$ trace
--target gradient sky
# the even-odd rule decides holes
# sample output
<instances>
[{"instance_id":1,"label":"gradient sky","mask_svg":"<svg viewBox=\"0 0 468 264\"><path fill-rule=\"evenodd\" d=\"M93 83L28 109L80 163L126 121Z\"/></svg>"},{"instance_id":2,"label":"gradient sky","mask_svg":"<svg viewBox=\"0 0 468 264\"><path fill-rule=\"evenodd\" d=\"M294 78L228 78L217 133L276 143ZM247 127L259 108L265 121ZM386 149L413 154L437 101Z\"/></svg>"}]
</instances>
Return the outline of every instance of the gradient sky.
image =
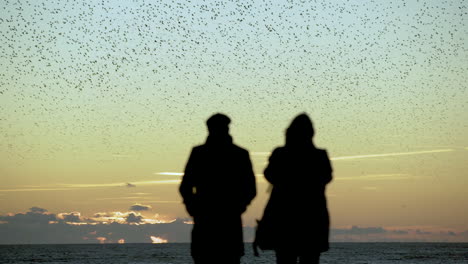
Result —
<instances>
[{"instance_id":1,"label":"gradient sky","mask_svg":"<svg viewBox=\"0 0 468 264\"><path fill-rule=\"evenodd\" d=\"M83 219L92 217L99 212L121 212L127 216L135 204L150 206L147 210L133 211L147 219L165 221L188 218L177 191L179 180L192 146L203 143L206 137L205 121L212 113L221 112L232 117L231 132L235 143L249 149L257 177L258 195L244 217L246 225L252 226L261 215L268 196L262 174L270 151L284 142L284 130L295 115L304 111L312 117L316 130L315 144L328 150L334 169L334 179L327 191L333 228L374 227L389 230L421 230L459 234L468 231L468 125L468 37L467 6L463 1L335 1L328 3L317 1L120 1L89 1L85 4L72 1L6 1L0 3L0 212L5 225L7 214L14 215L35 206L56 214L78 212ZM294 212L286 218L294 222ZM220 189L225 182L220 174Z\"/></svg>"}]
</instances>

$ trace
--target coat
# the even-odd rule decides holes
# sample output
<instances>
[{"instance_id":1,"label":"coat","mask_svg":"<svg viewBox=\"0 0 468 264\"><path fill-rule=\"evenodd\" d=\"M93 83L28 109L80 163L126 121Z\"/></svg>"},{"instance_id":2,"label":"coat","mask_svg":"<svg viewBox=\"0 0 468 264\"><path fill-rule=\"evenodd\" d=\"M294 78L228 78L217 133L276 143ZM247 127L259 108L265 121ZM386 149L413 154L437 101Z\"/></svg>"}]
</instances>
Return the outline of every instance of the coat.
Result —
<instances>
[{"instance_id":1,"label":"coat","mask_svg":"<svg viewBox=\"0 0 468 264\"><path fill-rule=\"evenodd\" d=\"M271 224L271 229L273 233L273 250L287 250L297 255L313 252L323 252L329 250L329 217L325 193L325 187L332 179L332 168L326 151L310 145L302 148L282 147L275 149L269 159L269 163L264 173L265 177L273 186L270 198L266 206L263 219Z\"/></svg>"},{"instance_id":2,"label":"coat","mask_svg":"<svg viewBox=\"0 0 468 264\"><path fill-rule=\"evenodd\" d=\"M244 149L233 144L230 138L221 141L208 139L206 144L193 148L186 166L185 171L180 187L180 192L187 210L194 220L191 249L192 256L201 258L218 256L225 257L239 257L244 255L243 233L241 216L256 194L256 187L255 178L248 152Z\"/></svg>"}]
</instances>

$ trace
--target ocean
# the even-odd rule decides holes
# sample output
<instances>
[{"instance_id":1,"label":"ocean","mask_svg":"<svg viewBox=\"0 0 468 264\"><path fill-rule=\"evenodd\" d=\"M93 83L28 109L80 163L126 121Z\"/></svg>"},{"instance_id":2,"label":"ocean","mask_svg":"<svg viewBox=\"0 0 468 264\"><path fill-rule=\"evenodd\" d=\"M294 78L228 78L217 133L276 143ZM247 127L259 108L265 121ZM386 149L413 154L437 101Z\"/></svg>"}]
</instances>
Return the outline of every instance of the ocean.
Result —
<instances>
[{"instance_id":1,"label":"ocean","mask_svg":"<svg viewBox=\"0 0 468 264\"><path fill-rule=\"evenodd\" d=\"M188 264L192 263L189 250L191 246L187 243L173 244L91 244L69 245L0 245L0 263L114 263L131 263ZM468 263L468 243L332 243L330 251L323 254L321 258L321 263L378 264L401 263L419 263L429 264L442 263L446 264L453 263ZM246 244L246 254L242 259L242 264L258 264L275 263L274 253L270 251L262 252L260 257L254 257L250 244Z\"/></svg>"}]
</instances>

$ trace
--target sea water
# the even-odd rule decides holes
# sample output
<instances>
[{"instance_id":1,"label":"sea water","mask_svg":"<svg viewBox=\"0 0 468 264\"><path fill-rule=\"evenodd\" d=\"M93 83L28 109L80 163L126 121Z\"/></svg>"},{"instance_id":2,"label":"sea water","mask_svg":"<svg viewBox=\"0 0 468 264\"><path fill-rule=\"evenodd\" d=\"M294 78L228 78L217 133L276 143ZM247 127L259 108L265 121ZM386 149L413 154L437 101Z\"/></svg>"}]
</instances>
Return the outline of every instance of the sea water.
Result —
<instances>
[{"instance_id":1,"label":"sea water","mask_svg":"<svg viewBox=\"0 0 468 264\"><path fill-rule=\"evenodd\" d=\"M0 245L0 263L123 263L131 263L188 264L192 263L189 244L182 243L178 244L92 244L70 245ZM442 263L446 264L455 263L468 263L468 243L331 243L331 250L321 255L321 263L379 264L400 263L419 263L429 264ZM242 264L258 264L275 263L275 257L272 251L261 252L260 257L254 257L250 244L246 244L246 254L242 259Z\"/></svg>"}]
</instances>

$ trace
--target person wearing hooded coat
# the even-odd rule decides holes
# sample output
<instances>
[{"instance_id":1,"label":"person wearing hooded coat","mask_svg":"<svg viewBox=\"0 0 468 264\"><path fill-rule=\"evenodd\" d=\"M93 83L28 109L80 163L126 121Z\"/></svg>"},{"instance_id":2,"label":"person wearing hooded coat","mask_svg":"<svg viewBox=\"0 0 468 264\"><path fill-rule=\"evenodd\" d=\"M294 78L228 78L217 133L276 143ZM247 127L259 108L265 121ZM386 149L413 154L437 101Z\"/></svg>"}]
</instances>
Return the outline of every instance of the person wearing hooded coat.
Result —
<instances>
[{"instance_id":1,"label":"person wearing hooded coat","mask_svg":"<svg viewBox=\"0 0 468 264\"><path fill-rule=\"evenodd\" d=\"M207 120L209 134L205 144L193 148L186 166L185 171L179 190L188 213L193 217L194 223L192 231L191 256L196 264L216 263L239 264L241 258L244 254L243 233L241 215L256 195L256 183L248 151L234 144L229 133L230 118L222 114L215 114Z\"/></svg>"},{"instance_id":2,"label":"person wearing hooded coat","mask_svg":"<svg viewBox=\"0 0 468 264\"><path fill-rule=\"evenodd\" d=\"M292 122L286 132L286 146L276 148L270 156L268 165L264 172L265 177L272 185L271 195L264 212L264 218L271 223L272 238L271 242L275 251L278 264L292 264L298 261L302 264L319 263L320 253L327 251L329 247L329 217L325 193L326 186L332 179L332 168L326 150L316 148L312 141L314 130L310 118L305 114L300 114Z\"/></svg>"}]
</instances>

